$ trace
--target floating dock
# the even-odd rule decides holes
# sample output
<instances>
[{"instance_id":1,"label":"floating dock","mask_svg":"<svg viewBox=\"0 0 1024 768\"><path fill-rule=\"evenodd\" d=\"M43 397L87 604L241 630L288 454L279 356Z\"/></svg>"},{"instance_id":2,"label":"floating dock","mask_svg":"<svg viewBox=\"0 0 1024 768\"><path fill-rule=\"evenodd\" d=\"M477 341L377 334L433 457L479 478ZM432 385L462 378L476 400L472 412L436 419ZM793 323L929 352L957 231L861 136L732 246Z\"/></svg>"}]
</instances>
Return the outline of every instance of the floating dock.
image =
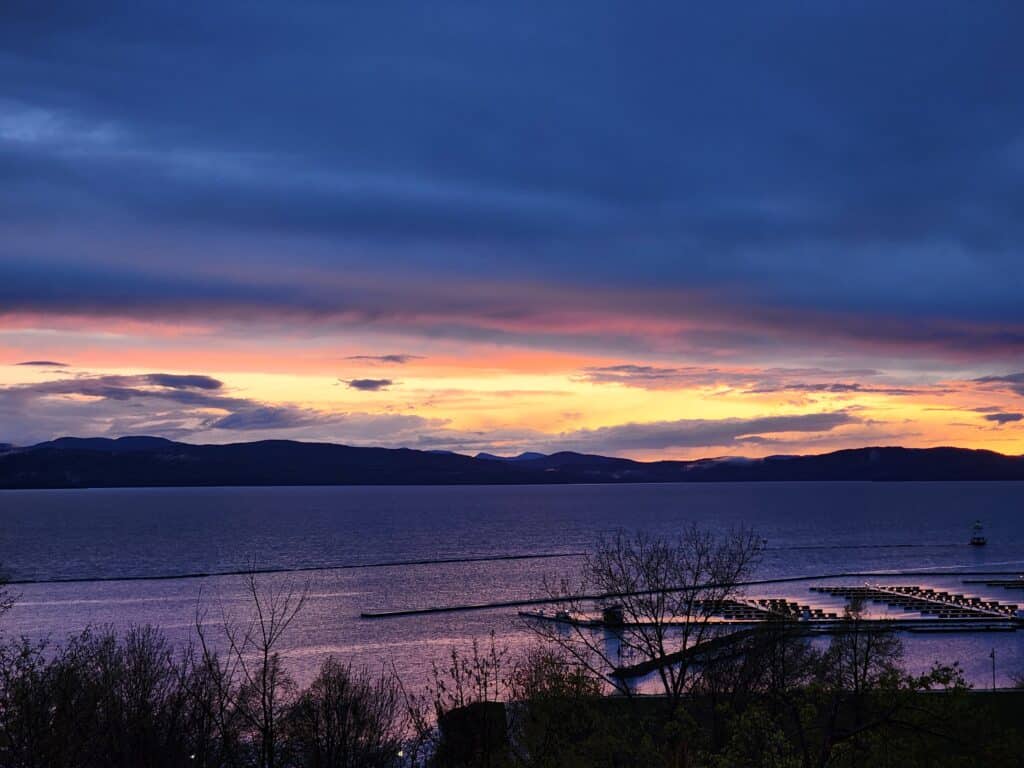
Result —
<instances>
[{"instance_id":1,"label":"floating dock","mask_svg":"<svg viewBox=\"0 0 1024 768\"><path fill-rule=\"evenodd\" d=\"M1013 631L1024 626L1024 613L1017 605L914 585L859 584L810 586L810 591L851 602L875 602L897 609L907 615L870 616L859 619L860 627L915 632ZM691 625L703 622L719 625L736 625L747 628L775 620L791 621L809 633L832 633L845 631L849 626L849 620L836 611L830 611L784 598L722 600L711 604L697 604L695 615L665 622L669 626ZM597 614L577 614L566 611L521 610L519 616L526 619L559 623L581 627L614 629L620 627L641 626L642 622L627 619L609 623Z\"/></svg>"},{"instance_id":2,"label":"floating dock","mask_svg":"<svg viewBox=\"0 0 1024 768\"><path fill-rule=\"evenodd\" d=\"M941 619L951 619L970 620L974 619L991 620L995 619L1014 621L1024 618L1018 612L1018 606L1014 604L1004 604L997 601L985 601L980 598L917 586L868 584L861 586L813 586L810 590L846 598L848 600L871 601Z\"/></svg>"},{"instance_id":3,"label":"floating dock","mask_svg":"<svg viewBox=\"0 0 1024 768\"><path fill-rule=\"evenodd\" d=\"M696 602L694 606L700 618L685 618L663 622L667 626L692 624L707 617L711 623L720 624L756 625L771 620L785 619L803 621L826 621L839 619L839 615L781 598L762 598L758 599L729 599L706 603ZM523 618L582 626L600 627L611 624L596 616L575 615L565 611L519 610L519 616ZM623 620L615 622L615 626L636 626L636 622Z\"/></svg>"}]
</instances>

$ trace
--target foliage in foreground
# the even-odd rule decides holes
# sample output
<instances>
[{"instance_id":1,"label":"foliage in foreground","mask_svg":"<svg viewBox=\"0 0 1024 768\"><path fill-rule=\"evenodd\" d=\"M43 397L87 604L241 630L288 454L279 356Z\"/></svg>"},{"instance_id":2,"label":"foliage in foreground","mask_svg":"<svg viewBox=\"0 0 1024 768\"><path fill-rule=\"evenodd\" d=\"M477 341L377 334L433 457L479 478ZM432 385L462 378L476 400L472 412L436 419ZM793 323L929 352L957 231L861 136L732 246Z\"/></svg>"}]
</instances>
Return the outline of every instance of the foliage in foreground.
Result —
<instances>
[{"instance_id":1,"label":"foliage in foreground","mask_svg":"<svg viewBox=\"0 0 1024 768\"><path fill-rule=\"evenodd\" d=\"M300 694L228 681L219 662L192 651L177 656L157 630L132 629L121 639L108 629L85 632L57 650L18 641L0 648L0 766L23 768L125 766L160 768L167 766L213 766L228 768L247 766L341 766L382 767L395 765L403 734L400 695L388 676L371 677L329 658L311 686ZM261 712L271 696L285 699L276 711L270 736L255 712Z\"/></svg>"},{"instance_id":2,"label":"foliage in foreground","mask_svg":"<svg viewBox=\"0 0 1024 768\"><path fill-rule=\"evenodd\" d=\"M571 658L543 647L507 667L506 704L473 682L503 677L494 667L502 652L472 647L465 655L453 651L451 668L442 671L438 681L450 687L454 679L471 682L457 695L434 686L435 700L458 699L462 706L454 711L440 708L440 740L434 759L439 766L552 766L655 766L725 768L764 768L1000 766L1024 765L1024 738L1019 721L1024 693L971 693L957 665L935 665L926 675L908 675L901 668L902 646L897 636L863 627L857 614L850 614L846 632L835 635L826 649L817 650L795 624L767 626L743 639L742 646L707 664L699 682L670 709L665 706L668 697L600 695L607 685Z\"/></svg>"}]
</instances>

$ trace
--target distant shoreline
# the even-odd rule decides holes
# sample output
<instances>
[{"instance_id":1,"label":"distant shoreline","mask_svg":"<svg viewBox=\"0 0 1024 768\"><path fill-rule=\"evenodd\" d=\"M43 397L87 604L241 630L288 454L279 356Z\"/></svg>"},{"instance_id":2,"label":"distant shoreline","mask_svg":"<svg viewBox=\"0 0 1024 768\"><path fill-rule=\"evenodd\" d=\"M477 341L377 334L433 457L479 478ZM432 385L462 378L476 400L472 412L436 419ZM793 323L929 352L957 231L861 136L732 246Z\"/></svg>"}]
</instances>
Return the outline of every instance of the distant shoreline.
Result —
<instances>
[{"instance_id":1,"label":"distant shoreline","mask_svg":"<svg viewBox=\"0 0 1024 768\"><path fill-rule=\"evenodd\" d=\"M545 488L560 487L615 486L740 485L774 484L882 484L901 485L946 483L950 484L1019 483L1023 478L990 479L986 478L968 478L962 479L783 479L652 481L601 481L499 482L417 483L360 483L356 482L334 483L299 483L287 484L277 483L161 485L31 486L0 486L0 493L30 491L54 491L181 490L286 489L377 488L422 488L490 487L494 488L523 487Z\"/></svg>"},{"instance_id":2,"label":"distant shoreline","mask_svg":"<svg viewBox=\"0 0 1024 768\"><path fill-rule=\"evenodd\" d=\"M150 437L63 439L0 453L0 490L66 489L357 486L570 485L784 482L943 482L1024 480L1024 457L1008 456L990 451L952 448L867 447L814 455L642 462L623 458L567 452L500 457L402 449L355 447L335 444L271 441L217 445L194 445Z\"/></svg>"}]
</instances>

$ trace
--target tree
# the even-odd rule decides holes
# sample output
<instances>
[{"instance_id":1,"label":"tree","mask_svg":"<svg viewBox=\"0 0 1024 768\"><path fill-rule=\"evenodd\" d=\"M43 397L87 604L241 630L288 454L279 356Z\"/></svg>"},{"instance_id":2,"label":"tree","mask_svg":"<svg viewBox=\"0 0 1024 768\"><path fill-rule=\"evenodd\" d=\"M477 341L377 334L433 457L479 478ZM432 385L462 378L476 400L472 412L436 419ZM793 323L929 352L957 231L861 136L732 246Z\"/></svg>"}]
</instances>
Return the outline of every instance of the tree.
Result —
<instances>
[{"instance_id":1,"label":"tree","mask_svg":"<svg viewBox=\"0 0 1024 768\"><path fill-rule=\"evenodd\" d=\"M902 666L904 646L897 633L886 625L864 619L862 604L855 602L847 607L842 625L835 630L828 648L820 655L812 678L791 694L788 711L772 701L774 711L789 715L785 725L798 741L804 767L843 765L856 766L909 765L908 759L920 753L930 756L923 764L941 764L945 758L942 751L961 742L963 719L947 716L967 687L958 665L936 665L923 676L907 675ZM915 747L900 755L909 743ZM932 690L943 695L927 695Z\"/></svg>"},{"instance_id":2,"label":"tree","mask_svg":"<svg viewBox=\"0 0 1024 768\"><path fill-rule=\"evenodd\" d=\"M323 664L317 677L308 689L296 701L287 718L289 752L295 765L317 768L385 768L396 765L401 755L406 723L400 689L392 674L373 676L329 657Z\"/></svg>"},{"instance_id":3,"label":"tree","mask_svg":"<svg viewBox=\"0 0 1024 768\"><path fill-rule=\"evenodd\" d=\"M753 629L739 632L719 656L704 657L702 676L693 689L706 703L709 723L709 750L723 750L734 758L744 749L752 749L750 765L756 765L753 752L764 765L776 760L783 764L790 757L777 751L785 745L777 739L781 733L788 737L788 746L802 754L808 747L807 721L813 720L804 692L816 684L822 668L821 654L809 641L805 627L790 619L771 619Z\"/></svg>"},{"instance_id":4,"label":"tree","mask_svg":"<svg viewBox=\"0 0 1024 768\"><path fill-rule=\"evenodd\" d=\"M510 754L515 764L535 768L567 768L602 765L616 750L606 737L623 729L623 718L614 716L601 702L602 680L559 649L544 645L527 648L514 663L508 680L506 714L510 736Z\"/></svg>"},{"instance_id":5,"label":"tree","mask_svg":"<svg viewBox=\"0 0 1024 768\"><path fill-rule=\"evenodd\" d=\"M577 581L563 580L556 585L546 585L549 598L554 599L567 622L531 621L528 626L542 639L564 650L576 661L626 694L631 690L615 673L624 666L645 663L655 670L670 709L674 710L701 673L701 666L686 652L717 636L721 626L713 621L725 602L740 597L743 582L748 579L762 552L762 540L747 528L738 528L719 535L692 525L674 538L653 536L643 533L628 535L621 530L599 540L593 552L586 556ZM578 620L592 615L596 607L605 607L607 620L602 632Z\"/></svg>"},{"instance_id":6,"label":"tree","mask_svg":"<svg viewBox=\"0 0 1024 768\"><path fill-rule=\"evenodd\" d=\"M489 768L507 765L508 747L504 700L508 687L511 661L509 648L497 645L493 631L485 648L474 637L468 651L452 646L449 650L448 662L442 666L432 662L431 679L423 693L406 695L410 721L415 728L419 744L416 751L431 753L430 764L439 766Z\"/></svg>"},{"instance_id":7,"label":"tree","mask_svg":"<svg viewBox=\"0 0 1024 768\"><path fill-rule=\"evenodd\" d=\"M240 621L228 615L222 604L220 630L226 649L223 654L217 654L202 613L197 612L196 629L199 645L198 667L202 670L205 683L213 688L208 700L211 718L228 744L240 728L248 731L256 752L257 768L277 768L283 763L279 751L281 741L280 726L285 713L295 697L295 685L281 661L279 649L282 638L306 603L309 583L298 590L289 582L276 587L261 588L253 571L246 576L245 589L251 603L250 615Z\"/></svg>"},{"instance_id":8,"label":"tree","mask_svg":"<svg viewBox=\"0 0 1024 768\"><path fill-rule=\"evenodd\" d=\"M843 629L834 635L824 659L824 673L826 681L833 689L849 693L862 700L868 692L899 684L902 670L903 644L897 634L889 628L866 624L863 615L863 606L855 601L845 609Z\"/></svg>"},{"instance_id":9,"label":"tree","mask_svg":"<svg viewBox=\"0 0 1024 768\"><path fill-rule=\"evenodd\" d=\"M21 767L59 765L113 768L132 766L159 768L186 764L193 751L193 734L188 725L188 701L178 684L179 674L169 646L160 631L149 627L132 628L121 638L110 629L86 630L56 650L23 642L5 645L0 652L0 765Z\"/></svg>"}]
</instances>

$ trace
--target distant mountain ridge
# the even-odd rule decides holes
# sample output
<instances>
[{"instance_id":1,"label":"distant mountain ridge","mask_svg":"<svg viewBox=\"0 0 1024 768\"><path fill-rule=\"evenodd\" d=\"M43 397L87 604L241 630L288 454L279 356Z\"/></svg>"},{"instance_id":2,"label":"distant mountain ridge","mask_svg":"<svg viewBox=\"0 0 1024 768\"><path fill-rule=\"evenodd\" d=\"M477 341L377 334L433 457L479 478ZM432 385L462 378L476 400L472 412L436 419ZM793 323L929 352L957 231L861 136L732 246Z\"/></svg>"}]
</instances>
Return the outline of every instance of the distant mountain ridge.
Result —
<instances>
[{"instance_id":1,"label":"distant mountain ridge","mask_svg":"<svg viewBox=\"0 0 1024 768\"><path fill-rule=\"evenodd\" d=\"M550 454L526 453L516 457L478 456L408 449L373 448L279 440L221 445L195 445L154 437L141 436L117 438L65 438L0 453L0 488L156 487L161 486L530 484L673 482L851 481L1024 480L1024 457L1007 456L990 451L953 448L910 449L895 447L869 447L816 455L644 462L621 458L565 452Z\"/></svg>"}]
</instances>

